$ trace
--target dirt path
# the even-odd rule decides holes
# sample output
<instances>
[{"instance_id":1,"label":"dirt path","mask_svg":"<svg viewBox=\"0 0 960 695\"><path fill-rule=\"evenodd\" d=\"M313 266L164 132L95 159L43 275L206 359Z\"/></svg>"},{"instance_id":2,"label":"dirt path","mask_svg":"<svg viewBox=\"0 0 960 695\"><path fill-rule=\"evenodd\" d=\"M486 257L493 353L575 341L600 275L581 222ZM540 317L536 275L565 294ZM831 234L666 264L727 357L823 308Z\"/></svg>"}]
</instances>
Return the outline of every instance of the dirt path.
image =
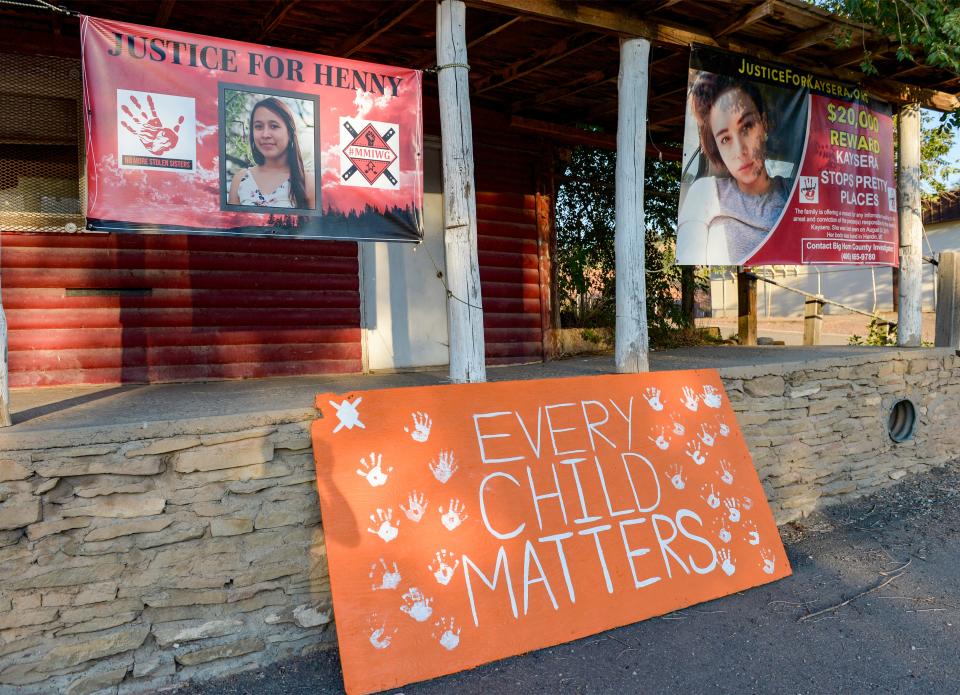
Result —
<instances>
[{"instance_id":1,"label":"dirt path","mask_svg":"<svg viewBox=\"0 0 960 695\"><path fill-rule=\"evenodd\" d=\"M780 528L795 574L776 583L566 644L494 663L471 671L403 688L405 695L462 693L731 693L787 693L807 695L842 692L939 693L954 695L960 682L960 581L960 466L958 462L932 473L908 478L884 492ZM197 695L342 693L342 680L335 651L296 659L184 691Z\"/></svg>"}]
</instances>

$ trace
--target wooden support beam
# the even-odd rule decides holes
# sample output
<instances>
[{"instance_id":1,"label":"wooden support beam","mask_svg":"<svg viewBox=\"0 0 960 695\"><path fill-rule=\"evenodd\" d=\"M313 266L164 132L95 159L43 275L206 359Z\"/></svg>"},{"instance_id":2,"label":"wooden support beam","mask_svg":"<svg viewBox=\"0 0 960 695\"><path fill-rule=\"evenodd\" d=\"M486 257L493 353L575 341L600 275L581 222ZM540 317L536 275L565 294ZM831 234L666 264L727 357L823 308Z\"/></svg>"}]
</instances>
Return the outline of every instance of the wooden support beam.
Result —
<instances>
[{"instance_id":1,"label":"wooden support beam","mask_svg":"<svg viewBox=\"0 0 960 695\"><path fill-rule=\"evenodd\" d=\"M393 3L371 20L361 29L342 43L338 54L342 57L349 58L375 40L381 35L402 21L409 15L420 8L423 4L422 0L411 1L403 0L401 2Z\"/></svg>"},{"instance_id":2,"label":"wooden support beam","mask_svg":"<svg viewBox=\"0 0 960 695\"><path fill-rule=\"evenodd\" d=\"M823 317L823 310L824 302L820 299L808 297L805 301L804 314L803 344L806 346L815 346L821 343Z\"/></svg>"},{"instance_id":3,"label":"wooden support beam","mask_svg":"<svg viewBox=\"0 0 960 695\"><path fill-rule=\"evenodd\" d=\"M618 98L617 155L615 177L615 264L616 299L615 370L619 373L636 373L649 371L649 343L646 307L645 261L644 176L645 167L646 117L650 42L644 39L630 39L621 42L621 63Z\"/></svg>"},{"instance_id":4,"label":"wooden support beam","mask_svg":"<svg viewBox=\"0 0 960 695\"><path fill-rule=\"evenodd\" d=\"M611 150L616 150L616 135L609 133L588 131L565 125L551 123L534 119L512 116L510 123L511 128L521 131L541 135L553 141ZM679 161L682 157L682 150L667 146L655 147L649 144L646 148L646 153L652 156L658 156L662 153L664 159Z\"/></svg>"},{"instance_id":5,"label":"wooden support beam","mask_svg":"<svg viewBox=\"0 0 960 695\"><path fill-rule=\"evenodd\" d=\"M281 23L288 13L297 5L300 0L275 0L274 4L261 22L260 28L256 41L261 42L265 40Z\"/></svg>"},{"instance_id":6,"label":"wooden support beam","mask_svg":"<svg viewBox=\"0 0 960 695\"><path fill-rule=\"evenodd\" d=\"M513 14L523 14L547 21L607 32L623 37L641 37L658 44L685 46L695 43L750 55L762 60L777 61L781 55L775 46L767 47L747 41L715 37L706 32L641 18L615 5L603 6L572 4L558 0L468 0L471 6ZM888 80L878 79L865 81L862 73L837 66L832 67L793 58L793 63L812 74L849 82L865 82L869 90L877 97L900 104L916 102L925 107L940 111L950 111L960 107L960 100L953 95L929 89L923 89ZM796 12L822 17L814 8L793 7Z\"/></svg>"},{"instance_id":7,"label":"wooden support beam","mask_svg":"<svg viewBox=\"0 0 960 695\"><path fill-rule=\"evenodd\" d=\"M526 17L517 15L481 35L471 40L467 45L468 50L476 46L507 29L526 20Z\"/></svg>"},{"instance_id":8,"label":"wooden support beam","mask_svg":"<svg viewBox=\"0 0 960 695\"><path fill-rule=\"evenodd\" d=\"M937 268L937 290L935 332L935 347L941 347L960 348L960 252L954 251L944 251L940 253Z\"/></svg>"},{"instance_id":9,"label":"wooden support beam","mask_svg":"<svg viewBox=\"0 0 960 695\"><path fill-rule=\"evenodd\" d=\"M737 275L738 309L738 326L739 346L757 346L757 281L753 273L747 272L740 269Z\"/></svg>"},{"instance_id":10,"label":"wooden support beam","mask_svg":"<svg viewBox=\"0 0 960 695\"><path fill-rule=\"evenodd\" d=\"M765 0L758 5L749 9L741 14L731 22L715 28L712 33L716 37L722 37L745 28L774 14L775 5L774 0Z\"/></svg>"},{"instance_id":11,"label":"wooden support beam","mask_svg":"<svg viewBox=\"0 0 960 695\"><path fill-rule=\"evenodd\" d=\"M782 52L785 56L821 43L836 36L839 30L838 26L832 22L828 22L821 26L806 32L796 39L790 42Z\"/></svg>"},{"instance_id":12,"label":"wooden support beam","mask_svg":"<svg viewBox=\"0 0 960 695\"><path fill-rule=\"evenodd\" d=\"M584 48L607 38L604 34L598 34L594 32L581 32L569 37L562 39L551 46L536 52L520 60L515 62L496 72L476 80L474 84L474 94L478 95L496 88L501 87L517 79L548 66Z\"/></svg>"},{"instance_id":13,"label":"wooden support beam","mask_svg":"<svg viewBox=\"0 0 960 695\"><path fill-rule=\"evenodd\" d=\"M515 113L542 106L557 100L571 97L597 86L610 83L615 83L618 75L599 70L595 70L585 74L581 78L539 93L529 98L517 101L511 105L511 112Z\"/></svg>"},{"instance_id":14,"label":"wooden support beam","mask_svg":"<svg viewBox=\"0 0 960 695\"><path fill-rule=\"evenodd\" d=\"M175 0L162 0L155 16L153 24L157 27L165 27L172 13L173 8L175 4Z\"/></svg>"},{"instance_id":15,"label":"wooden support beam","mask_svg":"<svg viewBox=\"0 0 960 695\"><path fill-rule=\"evenodd\" d=\"M898 119L899 150L897 183L899 198L900 263L899 304L897 341L900 347L917 347L921 346L922 254L922 226L920 170L920 109L918 105L908 105L900 109Z\"/></svg>"},{"instance_id":16,"label":"wooden support beam","mask_svg":"<svg viewBox=\"0 0 960 695\"><path fill-rule=\"evenodd\" d=\"M674 5L682 0L662 0L647 10L648 14L652 14L661 10L665 9Z\"/></svg>"},{"instance_id":17,"label":"wooden support beam","mask_svg":"<svg viewBox=\"0 0 960 695\"><path fill-rule=\"evenodd\" d=\"M472 130L465 31L465 6L462 0L443 0L437 6L437 52L439 99L442 140L444 227L448 296L450 379L457 384L486 381L482 302L477 245L477 224Z\"/></svg>"}]
</instances>

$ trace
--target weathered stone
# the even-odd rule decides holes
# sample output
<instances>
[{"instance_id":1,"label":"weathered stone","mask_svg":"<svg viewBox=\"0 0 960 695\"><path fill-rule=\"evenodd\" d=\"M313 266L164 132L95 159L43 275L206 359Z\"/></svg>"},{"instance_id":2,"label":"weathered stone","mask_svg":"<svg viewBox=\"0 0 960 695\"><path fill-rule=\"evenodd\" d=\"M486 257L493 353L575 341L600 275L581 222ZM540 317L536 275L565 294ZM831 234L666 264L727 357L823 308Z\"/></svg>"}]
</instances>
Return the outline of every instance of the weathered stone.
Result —
<instances>
[{"instance_id":1,"label":"weathered stone","mask_svg":"<svg viewBox=\"0 0 960 695\"><path fill-rule=\"evenodd\" d=\"M152 491L154 487L153 483L149 481L143 481L124 484L117 484L110 480L100 480L96 484L84 487L76 486L74 494L82 498L89 498L113 494L127 494L142 493Z\"/></svg>"},{"instance_id":2,"label":"weathered stone","mask_svg":"<svg viewBox=\"0 0 960 695\"><path fill-rule=\"evenodd\" d=\"M24 534L23 529L13 529L15 530L0 531L0 548L16 544Z\"/></svg>"},{"instance_id":3,"label":"weathered stone","mask_svg":"<svg viewBox=\"0 0 960 695\"><path fill-rule=\"evenodd\" d=\"M145 604L152 607L164 607L215 604L225 603L227 599L227 591L222 589L199 590L181 589L168 589L160 591L151 592L143 597Z\"/></svg>"},{"instance_id":4,"label":"weathered stone","mask_svg":"<svg viewBox=\"0 0 960 695\"><path fill-rule=\"evenodd\" d=\"M171 623L153 624L152 631L159 647L165 648L175 643L181 643L203 639L224 636L237 633L245 624L238 620L215 620L209 621L193 620Z\"/></svg>"},{"instance_id":5,"label":"weathered stone","mask_svg":"<svg viewBox=\"0 0 960 695\"><path fill-rule=\"evenodd\" d=\"M135 519L130 521L115 522L104 526L98 526L84 536L83 541L90 542L108 540L122 536L143 533L151 533L163 530L174 522L174 517L165 515L155 517Z\"/></svg>"},{"instance_id":6,"label":"weathered stone","mask_svg":"<svg viewBox=\"0 0 960 695\"><path fill-rule=\"evenodd\" d=\"M792 399L807 397L819 393L821 389L821 385L817 383L805 383L803 384L787 386L785 396Z\"/></svg>"},{"instance_id":7,"label":"weathered stone","mask_svg":"<svg viewBox=\"0 0 960 695\"><path fill-rule=\"evenodd\" d=\"M114 562L75 567L57 568L29 575L25 578L15 578L10 581L9 588L15 589L32 588L44 588L81 585L113 579L123 573L123 566Z\"/></svg>"},{"instance_id":8,"label":"weathered stone","mask_svg":"<svg viewBox=\"0 0 960 695\"><path fill-rule=\"evenodd\" d=\"M0 482L19 480L23 480L31 476L33 472L22 464L24 462L11 458L2 458L0 461Z\"/></svg>"},{"instance_id":9,"label":"weathered stone","mask_svg":"<svg viewBox=\"0 0 960 695\"><path fill-rule=\"evenodd\" d=\"M768 375L748 380L744 380L744 392L750 396L757 397L780 396L784 394L785 383L783 377L778 375Z\"/></svg>"},{"instance_id":10,"label":"weathered stone","mask_svg":"<svg viewBox=\"0 0 960 695\"><path fill-rule=\"evenodd\" d=\"M253 507L248 500L234 499L226 501L215 501L200 502L192 505L191 510L197 515L203 517L226 517L244 509L249 509Z\"/></svg>"},{"instance_id":11,"label":"weathered stone","mask_svg":"<svg viewBox=\"0 0 960 695\"><path fill-rule=\"evenodd\" d=\"M201 436L201 441L203 445L210 446L250 439L267 437L277 431L275 427L260 427L250 429L231 432L205 434Z\"/></svg>"},{"instance_id":12,"label":"weathered stone","mask_svg":"<svg viewBox=\"0 0 960 695\"><path fill-rule=\"evenodd\" d=\"M127 450L124 455L129 458L160 455L194 447L201 444L201 438L194 436L186 436L167 439L163 439L157 440L145 446Z\"/></svg>"},{"instance_id":13,"label":"weathered stone","mask_svg":"<svg viewBox=\"0 0 960 695\"><path fill-rule=\"evenodd\" d=\"M54 534L73 529L84 528L90 525L90 517L73 517L75 518L59 519L35 523L27 527L26 533L29 540L34 541L49 535Z\"/></svg>"},{"instance_id":14,"label":"weathered stone","mask_svg":"<svg viewBox=\"0 0 960 695\"><path fill-rule=\"evenodd\" d=\"M40 607L42 603L41 595L37 593L30 593L26 594L19 594L13 597L13 607L17 610L27 610Z\"/></svg>"},{"instance_id":15,"label":"weathered stone","mask_svg":"<svg viewBox=\"0 0 960 695\"><path fill-rule=\"evenodd\" d=\"M162 470L163 462L160 457L144 457L133 461L117 460L102 458L89 459L71 458L51 459L37 462L35 466L37 473L46 478L77 476L97 474L134 475L156 475Z\"/></svg>"},{"instance_id":16,"label":"weathered stone","mask_svg":"<svg viewBox=\"0 0 960 695\"><path fill-rule=\"evenodd\" d=\"M109 616L115 613L138 612L143 608L143 603L139 599L131 598L127 599L113 600L108 602L76 608L62 610L60 616L61 621L68 625L87 621L102 617Z\"/></svg>"},{"instance_id":17,"label":"weathered stone","mask_svg":"<svg viewBox=\"0 0 960 695\"><path fill-rule=\"evenodd\" d=\"M311 605L307 604L298 606L292 610L295 623L302 628L309 628L327 624L332 620L332 608L329 604L317 605Z\"/></svg>"},{"instance_id":18,"label":"weathered stone","mask_svg":"<svg viewBox=\"0 0 960 695\"><path fill-rule=\"evenodd\" d=\"M178 522L173 526L160 532L144 534L137 537L135 543L138 548L146 549L199 538L203 536L207 526L205 522L195 523Z\"/></svg>"},{"instance_id":19,"label":"weathered stone","mask_svg":"<svg viewBox=\"0 0 960 695\"><path fill-rule=\"evenodd\" d=\"M142 660L138 654L134 667L133 674L134 678L143 678L149 676L157 677L174 674L176 670L175 662L172 655L168 653L163 653L151 652L144 655Z\"/></svg>"},{"instance_id":20,"label":"weathered stone","mask_svg":"<svg viewBox=\"0 0 960 695\"><path fill-rule=\"evenodd\" d=\"M148 494L128 494L108 495L103 497L95 498L93 502L82 504L71 503L62 507L61 512L63 516L88 516L114 518L133 518L158 515L165 509L166 499L155 494Z\"/></svg>"},{"instance_id":21,"label":"weathered stone","mask_svg":"<svg viewBox=\"0 0 960 695\"><path fill-rule=\"evenodd\" d=\"M33 495L41 495L55 488L60 481L60 478L54 478L47 480L43 480L33 491Z\"/></svg>"},{"instance_id":22,"label":"weathered stone","mask_svg":"<svg viewBox=\"0 0 960 695\"><path fill-rule=\"evenodd\" d=\"M9 530L21 528L40 520L41 516L41 503L39 499L34 497L13 496L0 504L0 530Z\"/></svg>"},{"instance_id":23,"label":"weathered stone","mask_svg":"<svg viewBox=\"0 0 960 695\"><path fill-rule=\"evenodd\" d=\"M240 467L264 463L273 458L273 445L267 438L259 437L209 446L203 446L182 451L174 455L173 461L175 470L181 473L188 473L196 471L207 471Z\"/></svg>"},{"instance_id":24,"label":"weathered stone","mask_svg":"<svg viewBox=\"0 0 960 695\"><path fill-rule=\"evenodd\" d=\"M266 645L261 638L248 638L239 641L201 649L176 655L175 660L182 665L189 666L204 663L218 659L241 656L253 652L262 650Z\"/></svg>"},{"instance_id":25,"label":"weathered stone","mask_svg":"<svg viewBox=\"0 0 960 695\"><path fill-rule=\"evenodd\" d=\"M76 592L69 589L64 590L46 591L41 594L41 605L44 607L66 607L72 605ZM0 607L2 607L2 600L0 600Z\"/></svg>"},{"instance_id":26,"label":"weathered stone","mask_svg":"<svg viewBox=\"0 0 960 695\"><path fill-rule=\"evenodd\" d=\"M275 448L280 449L296 451L305 450L311 448L312 442L308 432L301 435L294 435L280 438L275 440Z\"/></svg>"},{"instance_id":27,"label":"weathered stone","mask_svg":"<svg viewBox=\"0 0 960 695\"><path fill-rule=\"evenodd\" d=\"M263 507L257 515L254 525L256 529L266 529L294 525L301 525L307 523L312 516L311 512L300 509L289 509L279 506L268 505Z\"/></svg>"},{"instance_id":28,"label":"weathered stone","mask_svg":"<svg viewBox=\"0 0 960 695\"><path fill-rule=\"evenodd\" d=\"M121 613L94 619L67 627L56 632L57 637L93 632L119 626L133 621L138 617L139 611Z\"/></svg>"},{"instance_id":29,"label":"weathered stone","mask_svg":"<svg viewBox=\"0 0 960 695\"><path fill-rule=\"evenodd\" d=\"M211 536L218 537L238 535L252 532L254 524L253 520L248 518L232 518L228 519L220 518L212 518L210 522Z\"/></svg>"},{"instance_id":30,"label":"weathered stone","mask_svg":"<svg viewBox=\"0 0 960 695\"><path fill-rule=\"evenodd\" d=\"M888 475L890 479L895 481L901 479L907 475L907 470L898 470L890 471Z\"/></svg>"},{"instance_id":31,"label":"weathered stone","mask_svg":"<svg viewBox=\"0 0 960 695\"><path fill-rule=\"evenodd\" d=\"M91 674L85 674L78 679L72 682L64 692L64 695L89 695L105 689L114 687L121 682L129 670L129 666L122 666L109 670Z\"/></svg>"},{"instance_id":32,"label":"weathered stone","mask_svg":"<svg viewBox=\"0 0 960 695\"><path fill-rule=\"evenodd\" d=\"M149 626L136 624L94 636L86 635L79 641L58 645L45 654L35 667L38 671L53 672L89 661L102 658L135 649L143 643L149 633Z\"/></svg>"},{"instance_id":33,"label":"weathered stone","mask_svg":"<svg viewBox=\"0 0 960 695\"><path fill-rule=\"evenodd\" d=\"M25 610L14 610L4 614L0 614L0 630L27 626L44 624L56 619L59 612L59 608L49 608L47 609Z\"/></svg>"}]
</instances>

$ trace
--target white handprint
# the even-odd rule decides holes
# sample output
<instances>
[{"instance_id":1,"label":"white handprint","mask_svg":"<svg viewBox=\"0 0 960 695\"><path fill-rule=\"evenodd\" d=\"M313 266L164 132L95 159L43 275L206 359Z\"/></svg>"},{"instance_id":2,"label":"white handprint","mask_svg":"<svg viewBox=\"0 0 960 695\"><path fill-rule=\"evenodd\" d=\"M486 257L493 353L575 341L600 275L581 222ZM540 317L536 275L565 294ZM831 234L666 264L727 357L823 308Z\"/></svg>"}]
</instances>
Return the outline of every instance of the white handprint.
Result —
<instances>
[{"instance_id":1,"label":"white handprint","mask_svg":"<svg viewBox=\"0 0 960 695\"><path fill-rule=\"evenodd\" d=\"M707 446L712 447L715 441L715 437L708 426L709 425L703 424L700 429L700 431L696 436Z\"/></svg>"},{"instance_id":2,"label":"white handprint","mask_svg":"<svg viewBox=\"0 0 960 695\"><path fill-rule=\"evenodd\" d=\"M414 425L414 430L410 435L415 441L423 443L427 441L432 427L432 421L428 414L419 411L411 414ZM404 431L410 433L410 429L404 426Z\"/></svg>"},{"instance_id":3,"label":"white handprint","mask_svg":"<svg viewBox=\"0 0 960 695\"><path fill-rule=\"evenodd\" d=\"M667 470L667 475L669 478L672 485L678 490L684 490L686 480L683 474L682 466L676 463L675 463Z\"/></svg>"},{"instance_id":4,"label":"white handprint","mask_svg":"<svg viewBox=\"0 0 960 695\"><path fill-rule=\"evenodd\" d=\"M393 540L397 537L398 533L399 519L394 526L391 522L392 520L392 509L389 508L385 511L379 508L376 511L376 515L372 514L369 517L373 526L367 529L368 532L378 536L385 542L389 542Z\"/></svg>"},{"instance_id":5,"label":"white handprint","mask_svg":"<svg viewBox=\"0 0 960 695\"><path fill-rule=\"evenodd\" d=\"M445 513L442 506L438 508L441 515L441 522L445 528L450 531L454 530L464 521L468 518L464 504L457 499L450 498L448 509Z\"/></svg>"},{"instance_id":6,"label":"white handprint","mask_svg":"<svg viewBox=\"0 0 960 695\"><path fill-rule=\"evenodd\" d=\"M761 549L762 569L767 574L773 574L775 569L775 557L772 551L765 549Z\"/></svg>"},{"instance_id":7,"label":"white handprint","mask_svg":"<svg viewBox=\"0 0 960 695\"><path fill-rule=\"evenodd\" d=\"M380 583L371 585L372 590L392 590L397 588L400 584L401 578L396 562L392 562L392 570L389 569L384 559L379 558L380 567L378 571L377 563L372 563L369 575L369 579L374 579L375 575L379 572L381 573Z\"/></svg>"},{"instance_id":8,"label":"white handprint","mask_svg":"<svg viewBox=\"0 0 960 695\"><path fill-rule=\"evenodd\" d=\"M660 432L656 438L648 436L648 439L653 442L659 449L664 450L668 449L669 445L669 439L665 437L665 428L661 426L660 428Z\"/></svg>"},{"instance_id":9,"label":"white handprint","mask_svg":"<svg viewBox=\"0 0 960 695\"><path fill-rule=\"evenodd\" d=\"M730 485L734 482L734 478L732 472L732 468L730 464L725 459L721 459L719 463L722 472L721 477L721 481L726 484Z\"/></svg>"},{"instance_id":10,"label":"white handprint","mask_svg":"<svg viewBox=\"0 0 960 695\"><path fill-rule=\"evenodd\" d=\"M402 597L404 602L399 609L418 622L423 622L427 620L432 613L432 609L431 605L434 600L423 595L417 587L411 587Z\"/></svg>"},{"instance_id":11,"label":"white handprint","mask_svg":"<svg viewBox=\"0 0 960 695\"><path fill-rule=\"evenodd\" d=\"M721 562L721 568L727 576L732 576L735 572L735 562L733 561L729 550L725 549L721 549L717 551L718 557Z\"/></svg>"},{"instance_id":12,"label":"white handprint","mask_svg":"<svg viewBox=\"0 0 960 695\"><path fill-rule=\"evenodd\" d=\"M719 432L721 436L725 437L729 436L730 432L730 427L723 422L718 420Z\"/></svg>"},{"instance_id":13,"label":"white handprint","mask_svg":"<svg viewBox=\"0 0 960 695\"><path fill-rule=\"evenodd\" d=\"M441 451L439 454L439 462L430 461L429 467L435 478L442 483L446 483L453 475L457 471L458 467L455 461L453 450L449 451Z\"/></svg>"},{"instance_id":14,"label":"white handprint","mask_svg":"<svg viewBox=\"0 0 960 695\"><path fill-rule=\"evenodd\" d=\"M759 533L754 523L751 521L746 523L746 528L747 532L746 537L748 543L754 546L759 545L760 541Z\"/></svg>"},{"instance_id":15,"label":"white handprint","mask_svg":"<svg viewBox=\"0 0 960 695\"><path fill-rule=\"evenodd\" d=\"M710 385L705 385L703 388L703 401L705 405L711 408L719 408L721 405L721 395L716 389L716 388Z\"/></svg>"},{"instance_id":16,"label":"white handprint","mask_svg":"<svg viewBox=\"0 0 960 695\"><path fill-rule=\"evenodd\" d=\"M701 453L700 446L697 442L692 441L688 442L688 446L685 454L692 459L695 464L702 465L705 463L706 459L705 455Z\"/></svg>"},{"instance_id":17,"label":"white handprint","mask_svg":"<svg viewBox=\"0 0 960 695\"><path fill-rule=\"evenodd\" d=\"M721 527L719 533L719 538L722 542L726 544L730 542L732 538L732 535L727 527L725 523Z\"/></svg>"},{"instance_id":18,"label":"white handprint","mask_svg":"<svg viewBox=\"0 0 960 695\"><path fill-rule=\"evenodd\" d=\"M683 395L684 397L682 401L685 407L692 412L696 412L698 409L698 405L699 395L694 392L692 388L688 387L683 387Z\"/></svg>"},{"instance_id":19,"label":"white handprint","mask_svg":"<svg viewBox=\"0 0 960 695\"><path fill-rule=\"evenodd\" d=\"M727 508L728 512L728 518L731 522L735 523L739 521L741 517L741 515L736 498L732 498L725 500L724 504Z\"/></svg>"},{"instance_id":20,"label":"white handprint","mask_svg":"<svg viewBox=\"0 0 960 695\"><path fill-rule=\"evenodd\" d=\"M386 624L384 623L378 628L371 627L370 630L369 640L372 646L377 649L384 649L390 646L393 637L398 632L397 628L394 628L388 635L387 632Z\"/></svg>"},{"instance_id":21,"label":"white handprint","mask_svg":"<svg viewBox=\"0 0 960 695\"><path fill-rule=\"evenodd\" d=\"M683 436L685 433L685 428L683 424L677 420L675 416L671 413L671 419L673 423L673 432L678 436Z\"/></svg>"},{"instance_id":22,"label":"white handprint","mask_svg":"<svg viewBox=\"0 0 960 695\"><path fill-rule=\"evenodd\" d=\"M752 508L752 501L750 497L744 496L742 499L742 505L744 509L748 511Z\"/></svg>"},{"instance_id":23,"label":"white handprint","mask_svg":"<svg viewBox=\"0 0 960 695\"><path fill-rule=\"evenodd\" d=\"M436 569L433 563L428 564L428 570L432 572L437 582L442 585L448 585L460 563L459 559L455 558L454 554L444 549L435 553ZM453 564L449 563L453 560Z\"/></svg>"},{"instance_id":24,"label":"white handprint","mask_svg":"<svg viewBox=\"0 0 960 695\"><path fill-rule=\"evenodd\" d=\"M431 634L446 650L453 650L459 645L461 628L455 626L455 620L452 616L448 619L442 616L441 619L435 623L435 627L439 628L441 634L438 639L436 633Z\"/></svg>"},{"instance_id":25,"label":"white handprint","mask_svg":"<svg viewBox=\"0 0 960 695\"><path fill-rule=\"evenodd\" d=\"M701 489L701 498L705 500L708 505L711 509L717 509L720 505L721 501L712 483L710 486L704 485Z\"/></svg>"},{"instance_id":26,"label":"white handprint","mask_svg":"<svg viewBox=\"0 0 960 695\"><path fill-rule=\"evenodd\" d=\"M401 509L409 520L418 524L426 512L428 502L423 493L419 493L419 498L417 490L414 490L409 493L406 507L402 504L399 505Z\"/></svg>"},{"instance_id":27,"label":"white handprint","mask_svg":"<svg viewBox=\"0 0 960 695\"><path fill-rule=\"evenodd\" d=\"M649 387L642 394L645 399L654 411L663 411L664 406L660 399L661 392L659 388Z\"/></svg>"},{"instance_id":28,"label":"white handprint","mask_svg":"<svg viewBox=\"0 0 960 695\"><path fill-rule=\"evenodd\" d=\"M371 452L369 461L365 458L361 458L360 465L362 466L356 470L357 474L362 477L366 478L367 482L373 487L383 486L387 481L388 474L393 471L393 466L384 471L382 469L382 454Z\"/></svg>"}]
</instances>

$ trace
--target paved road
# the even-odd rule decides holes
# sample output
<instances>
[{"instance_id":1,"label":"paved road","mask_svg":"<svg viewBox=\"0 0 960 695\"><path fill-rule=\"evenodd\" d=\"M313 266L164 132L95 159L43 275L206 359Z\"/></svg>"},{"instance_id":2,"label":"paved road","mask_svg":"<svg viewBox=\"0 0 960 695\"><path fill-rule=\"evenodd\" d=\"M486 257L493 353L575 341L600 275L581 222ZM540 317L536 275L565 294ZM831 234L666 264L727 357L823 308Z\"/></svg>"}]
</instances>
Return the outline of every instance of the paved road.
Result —
<instances>
[{"instance_id":1,"label":"paved road","mask_svg":"<svg viewBox=\"0 0 960 695\"><path fill-rule=\"evenodd\" d=\"M550 693L765 693L813 695L828 693L931 693L953 695L960 691L960 498L960 462L929 474L908 478L885 492L781 528L795 574L779 582L623 628L402 689L404 695ZM188 689L191 695L258 695L342 693L342 684L335 650ZM801 617L850 600L847 604L800 623Z\"/></svg>"}]
</instances>

